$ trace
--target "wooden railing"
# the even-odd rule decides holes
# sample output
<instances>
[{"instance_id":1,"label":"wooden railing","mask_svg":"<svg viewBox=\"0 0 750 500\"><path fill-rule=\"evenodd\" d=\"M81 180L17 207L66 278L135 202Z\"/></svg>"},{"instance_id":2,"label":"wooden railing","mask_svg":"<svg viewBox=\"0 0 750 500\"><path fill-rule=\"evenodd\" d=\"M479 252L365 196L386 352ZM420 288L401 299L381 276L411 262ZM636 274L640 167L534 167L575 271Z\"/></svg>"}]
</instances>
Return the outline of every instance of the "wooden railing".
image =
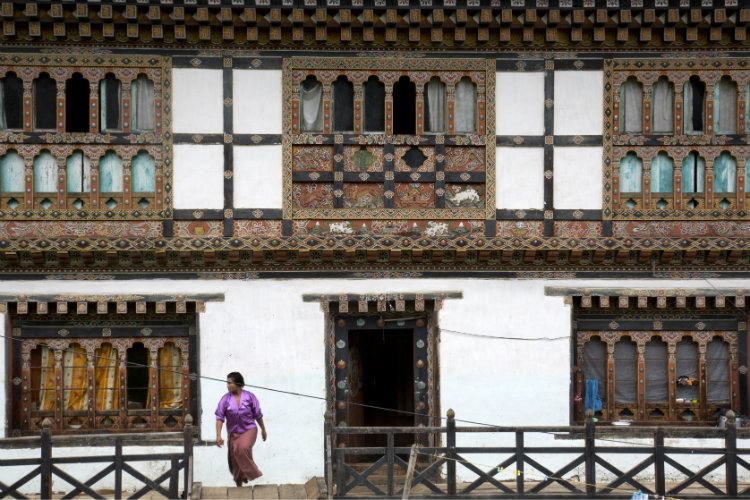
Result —
<instances>
[{"instance_id":1,"label":"wooden railing","mask_svg":"<svg viewBox=\"0 0 750 500\"><path fill-rule=\"evenodd\" d=\"M750 439L750 429L737 429L733 412L729 411L725 428L640 426L622 427L599 425L589 416L584 426L538 427L499 427L487 426L457 427L454 413L449 409L445 427L337 427L329 420L325 425L328 491L334 496L405 497L409 495L421 497L456 497L460 498L508 496L517 497L630 497L635 490L650 495L689 498L707 497L750 498L750 448L738 448L738 439ZM507 440L510 446L457 446L456 436L472 437L476 439L482 434L484 443L496 438ZM350 442L358 442L356 435L382 435L385 446L346 446ZM715 447L693 441L688 445L665 445L665 439L697 439L721 440L725 446ZM542 435L555 440L554 446L530 446L525 443L526 437L539 442ZM413 436L413 446L395 446L396 436ZM425 446L428 436L444 446ZM420 458L416 469L413 464L414 449ZM691 463L703 462L699 467L685 462L687 457ZM555 464L545 466L542 462L551 460ZM463 468L460 482L456 471ZM410 464L403 458L411 455ZM621 470L622 464L627 464L627 470Z\"/></svg>"},{"instance_id":2,"label":"wooden railing","mask_svg":"<svg viewBox=\"0 0 750 500\"><path fill-rule=\"evenodd\" d=\"M93 487L107 476L114 474L114 499L123 499L123 475L127 474L144 485L127 498L139 498L152 491L171 499L181 498L190 499L192 495L193 469L193 417L187 414L182 432L127 434L100 434L52 436L50 420L45 419L41 436L0 439L0 449L19 449L38 448L41 455L37 458L5 458L10 454L4 450L0 459L0 477L9 478L8 469L14 467L33 467L33 469L10 484L6 484L0 480L0 497L30 498L20 491L31 491L30 484L38 478L40 483L38 491L42 499L52 498L52 481L55 476L72 486L72 490L64 492L63 498L72 498L82 493L92 498L106 498ZM92 455L55 457L53 452L55 448L70 447L80 448L114 446L114 455ZM87 479L77 479L61 468L62 464L105 464L104 468L93 474ZM155 478L149 478L131 465L136 462L154 462L168 462L167 471ZM124 446L163 446L182 447L180 451L164 453L124 454ZM182 491L180 495L180 474L182 474ZM161 484L168 480L167 488Z\"/></svg>"}]
</instances>

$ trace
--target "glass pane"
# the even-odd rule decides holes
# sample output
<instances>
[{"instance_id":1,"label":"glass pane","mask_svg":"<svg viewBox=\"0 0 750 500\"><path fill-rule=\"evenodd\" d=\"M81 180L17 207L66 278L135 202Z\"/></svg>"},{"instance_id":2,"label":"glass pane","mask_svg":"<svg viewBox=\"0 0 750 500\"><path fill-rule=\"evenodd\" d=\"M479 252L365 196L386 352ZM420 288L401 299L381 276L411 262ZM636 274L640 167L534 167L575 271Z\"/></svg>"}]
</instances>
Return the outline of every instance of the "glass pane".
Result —
<instances>
[{"instance_id":1,"label":"glass pane","mask_svg":"<svg viewBox=\"0 0 750 500\"><path fill-rule=\"evenodd\" d=\"M57 180L58 174L57 161L48 150L44 150L34 160L34 192L56 193L57 189Z\"/></svg>"},{"instance_id":2,"label":"glass pane","mask_svg":"<svg viewBox=\"0 0 750 500\"><path fill-rule=\"evenodd\" d=\"M149 393L149 377L150 353L141 342L136 342L126 351L127 361L127 405L128 409L148 409Z\"/></svg>"},{"instance_id":3,"label":"glass pane","mask_svg":"<svg viewBox=\"0 0 750 500\"><path fill-rule=\"evenodd\" d=\"M301 116L301 130L304 132L323 132L323 115L322 102L323 92L322 83L318 82L314 77L311 76L301 83L300 94L302 111Z\"/></svg>"},{"instance_id":4,"label":"glass pane","mask_svg":"<svg viewBox=\"0 0 750 500\"><path fill-rule=\"evenodd\" d=\"M142 151L132 160L132 192L147 192L151 193L155 191L155 165L154 160L146 151Z\"/></svg>"},{"instance_id":5,"label":"glass pane","mask_svg":"<svg viewBox=\"0 0 750 500\"><path fill-rule=\"evenodd\" d=\"M615 401L628 403L637 401L637 351L635 342L626 340L622 340L615 345L614 355L615 361Z\"/></svg>"},{"instance_id":6,"label":"glass pane","mask_svg":"<svg viewBox=\"0 0 750 500\"><path fill-rule=\"evenodd\" d=\"M43 74L39 78L34 81L34 102L33 102L35 122L34 123L35 129L56 129L56 84L47 74Z\"/></svg>"},{"instance_id":7,"label":"glass pane","mask_svg":"<svg viewBox=\"0 0 750 500\"><path fill-rule=\"evenodd\" d=\"M476 131L476 109L477 93L476 86L467 76L460 80L456 86L455 93L456 104L455 105L455 123L454 125L456 133L472 133Z\"/></svg>"},{"instance_id":8,"label":"glass pane","mask_svg":"<svg viewBox=\"0 0 750 500\"><path fill-rule=\"evenodd\" d=\"M607 357L606 344L598 338L593 338L584 345L584 382L591 380L597 380L598 384L598 394L603 402L606 398L606 365Z\"/></svg>"},{"instance_id":9,"label":"glass pane","mask_svg":"<svg viewBox=\"0 0 750 500\"><path fill-rule=\"evenodd\" d=\"M667 355L667 345L662 341L657 339L653 339L645 345L645 370L646 375L645 382L645 397L647 402L666 402L668 399L668 378Z\"/></svg>"},{"instance_id":10,"label":"glass pane","mask_svg":"<svg viewBox=\"0 0 750 500\"><path fill-rule=\"evenodd\" d=\"M416 131L416 85L405 76L403 76L394 84L393 91L394 110L393 127L394 134L402 134L413 135Z\"/></svg>"},{"instance_id":11,"label":"glass pane","mask_svg":"<svg viewBox=\"0 0 750 500\"><path fill-rule=\"evenodd\" d=\"M655 133L673 133L673 112L674 90L673 84L666 79L662 77L656 83L653 88L653 113L652 120Z\"/></svg>"},{"instance_id":12,"label":"glass pane","mask_svg":"<svg viewBox=\"0 0 750 500\"><path fill-rule=\"evenodd\" d=\"M100 192L104 193L109 192L123 192L123 169L122 160L114 152L110 151L100 160Z\"/></svg>"},{"instance_id":13,"label":"glass pane","mask_svg":"<svg viewBox=\"0 0 750 500\"><path fill-rule=\"evenodd\" d=\"M14 192L23 193L25 181L24 174L25 167L23 158L14 150L10 150L7 154L3 156L0 162L0 176L2 183L2 192Z\"/></svg>"},{"instance_id":14,"label":"glass pane","mask_svg":"<svg viewBox=\"0 0 750 500\"><path fill-rule=\"evenodd\" d=\"M90 191L90 160L79 150L73 153L67 160L66 174L67 178L67 191L71 193L86 193Z\"/></svg>"},{"instance_id":15,"label":"glass pane","mask_svg":"<svg viewBox=\"0 0 750 500\"><path fill-rule=\"evenodd\" d=\"M682 168L683 178L682 187L684 193L702 193L704 190L705 164L705 160L698 156L696 152L692 152L684 159Z\"/></svg>"},{"instance_id":16,"label":"glass pane","mask_svg":"<svg viewBox=\"0 0 750 500\"><path fill-rule=\"evenodd\" d=\"M75 73L72 78L67 80L66 85L65 97L66 115L66 126L65 128L67 132L89 132L88 113L90 102L90 88L88 80L84 79L80 73Z\"/></svg>"},{"instance_id":17,"label":"glass pane","mask_svg":"<svg viewBox=\"0 0 750 500\"><path fill-rule=\"evenodd\" d=\"M354 92L352 83L348 81L345 77L341 76L333 83L334 107L333 112L334 121L333 123L334 131L353 131L354 127L353 114L353 100Z\"/></svg>"},{"instance_id":18,"label":"glass pane","mask_svg":"<svg viewBox=\"0 0 750 500\"><path fill-rule=\"evenodd\" d=\"M737 84L728 77L723 77L715 86L714 90L715 126L717 133L728 134L732 134L736 133L736 123L737 117L736 113L737 97Z\"/></svg>"},{"instance_id":19,"label":"glass pane","mask_svg":"<svg viewBox=\"0 0 750 500\"><path fill-rule=\"evenodd\" d=\"M385 85L373 76L368 79L364 84L365 104L364 102L365 114L365 132L383 132L385 128L384 122L385 92Z\"/></svg>"},{"instance_id":20,"label":"glass pane","mask_svg":"<svg viewBox=\"0 0 750 500\"><path fill-rule=\"evenodd\" d=\"M676 397L679 402L690 402L694 400L697 402L699 382L698 375L698 345L690 339L682 339L676 346Z\"/></svg>"},{"instance_id":21,"label":"glass pane","mask_svg":"<svg viewBox=\"0 0 750 500\"><path fill-rule=\"evenodd\" d=\"M444 133L446 129L446 86L437 77L433 77L426 85L424 96L425 102L425 116L424 127L425 131L435 133Z\"/></svg>"},{"instance_id":22,"label":"glass pane","mask_svg":"<svg viewBox=\"0 0 750 500\"><path fill-rule=\"evenodd\" d=\"M736 169L736 163L734 158L728 153L724 152L719 157L714 160L714 193L735 193Z\"/></svg>"},{"instance_id":23,"label":"glass pane","mask_svg":"<svg viewBox=\"0 0 750 500\"><path fill-rule=\"evenodd\" d=\"M84 410L88 409L87 384L87 361L86 350L76 344L71 344L63 354L63 394L64 408L68 410Z\"/></svg>"},{"instance_id":24,"label":"glass pane","mask_svg":"<svg viewBox=\"0 0 750 500\"><path fill-rule=\"evenodd\" d=\"M671 158L664 153L660 153L652 160L651 171L651 179L652 191L655 193L672 193L673 187L673 163Z\"/></svg>"},{"instance_id":25,"label":"glass pane","mask_svg":"<svg viewBox=\"0 0 750 500\"><path fill-rule=\"evenodd\" d=\"M2 81L3 85L2 100L3 109L4 127L8 129L23 129L23 106L22 102L23 90L23 81L13 73L9 73Z\"/></svg>"},{"instance_id":26,"label":"glass pane","mask_svg":"<svg viewBox=\"0 0 750 500\"><path fill-rule=\"evenodd\" d=\"M642 161L633 153L628 153L625 157L620 160L620 191L623 193L640 193L642 189Z\"/></svg>"},{"instance_id":27,"label":"glass pane","mask_svg":"<svg viewBox=\"0 0 750 500\"><path fill-rule=\"evenodd\" d=\"M631 77L622 86L621 92L622 110L622 131L625 133L641 133L642 129L642 107L643 95L642 86L635 78Z\"/></svg>"},{"instance_id":28,"label":"glass pane","mask_svg":"<svg viewBox=\"0 0 750 500\"><path fill-rule=\"evenodd\" d=\"M706 349L707 381L707 401L712 402L729 402L730 398L729 345L724 341L716 338L707 344Z\"/></svg>"}]
</instances>

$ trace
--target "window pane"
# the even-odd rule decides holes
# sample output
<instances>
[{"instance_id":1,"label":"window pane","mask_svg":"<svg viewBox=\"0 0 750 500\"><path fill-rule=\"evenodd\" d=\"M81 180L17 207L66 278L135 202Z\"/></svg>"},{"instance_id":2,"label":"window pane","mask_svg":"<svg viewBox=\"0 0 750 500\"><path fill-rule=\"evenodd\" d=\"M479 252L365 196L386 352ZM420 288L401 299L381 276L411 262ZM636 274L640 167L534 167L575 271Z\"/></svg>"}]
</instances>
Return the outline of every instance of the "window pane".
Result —
<instances>
[{"instance_id":1,"label":"window pane","mask_svg":"<svg viewBox=\"0 0 750 500\"><path fill-rule=\"evenodd\" d=\"M119 408L119 384L118 351L111 344L105 343L95 351L95 364L96 410L110 410Z\"/></svg>"},{"instance_id":2,"label":"window pane","mask_svg":"<svg viewBox=\"0 0 750 500\"><path fill-rule=\"evenodd\" d=\"M620 191L623 193L640 193L642 189L642 161L633 153L628 153L620 162Z\"/></svg>"},{"instance_id":3,"label":"window pane","mask_svg":"<svg viewBox=\"0 0 750 500\"><path fill-rule=\"evenodd\" d=\"M159 397L161 408L180 408L183 406L182 399L181 350L176 347L174 343L168 342L159 351L159 369L160 367L159 384L160 388Z\"/></svg>"},{"instance_id":4,"label":"window pane","mask_svg":"<svg viewBox=\"0 0 750 500\"><path fill-rule=\"evenodd\" d=\"M121 82L115 78L116 77L109 73L101 83L100 90L100 98L101 126L103 130L118 130L121 128L120 119L121 92Z\"/></svg>"},{"instance_id":5,"label":"window pane","mask_svg":"<svg viewBox=\"0 0 750 500\"><path fill-rule=\"evenodd\" d=\"M704 114L705 92L705 84L696 76L692 76L689 81L685 83L684 92L685 113L684 114L684 128L685 132L703 132L704 128Z\"/></svg>"},{"instance_id":6,"label":"window pane","mask_svg":"<svg viewBox=\"0 0 750 500\"><path fill-rule=\"evenodd\" d=\"M154 159L148 153L142 151L133 159L132 166L132 192L154 192L155 188L155 166Z\"/></svg>"},{"instance_id":7,"label":"window pane","mask_svg":"<svg viewBox=\"0 0 750 500\"><path fill-rule=\"evenodd\" d=\"M426 132L440 133L444 133L446 129L446 86L437 77L433 77L426 85L424 96L425 102L425 118L424 127Z\"/></svg>"},{"instance_id":8,"label":"window pane","mask_svg":"<svg viewBox=\"0 0 750 500\"><path fill-rule=\"evenodd\" d=\"M642 85L636 79L631 77L622 85L621 94L621 99L623 103L622 108L622 131L625 133L641 133L642 129L642 106L643 96Z\"/></svg>"},{"instance_id":9,"label":"window pane","mask_svg":"<svg viewBox=\"0 0 750 500\"><path fill-rule=\"evenodd\" d=\"M607 357L606 344L598 338L593 338L584 345L584 381L597 380L598 384L598 394L602 401L606 401L606 363Z\"/></svg>"},{"instance_id":10,"label":"window pane","mask_svg":"<svg viewBox=\"0 0 750 500\"><path fill-rule=\"evenodd\" d=\"M71 193L86 193L90 191L90 160L79 150L73 153L67 160L66 174L67 182L67 191Z\"/></svg>"},{"instance_id":11,"label":"window pane","mask_svg":"<svg viewBox=\"0 0 750 500\"><path fill-rule=\"evenodd\" d=\"M716 338L707 344L706 349L707 381L707 401L712 402L729 402L730 398L729 361L728 343Z\"/></svg>"},{"instance_id":12,"label":"window pane","mask_svg":"<svg viewBox=\"0 0 750 500\"><path fill-rule=\"evenodd\" d=\"M35 121L34 125L35 129L56 129L56 122L55 118L56 114L56 83L45 73L34 81L34 100L33 104Z\"/></svg>"},{"instance_id":13,"label":"window pane","mask_svg":"<svg viewBox=\"0 0 750 500\"><path fill-rule=\"evenodd\" d=\"M309 77L301 83L300 93L301 105L302 109L301 118L301 130L304 132L323 132L323 126L322 91L322 83L318 82L314 77Z\"/></svg>"},{"instance_id":14,"label":"window pane","mask_svg":"<svg viewBox=\"0 0 750 500\"><path fill-rule=\"evenodd\" d=\"M673 112L674 90L674 85L665 78L660 78L653 87L653 114L652 118L654 133L673 133Z\"/></svg>"},{"instance_id":15,"label":"window pane","mask_svg":"<svg viewBox=\"0 0 750 500\"><path fill-rule=\"evenodd\" d=\"M626 340L622 340L615 345L614 355L615 361L615 401L629 403L637 401L637 351L635 342Z\"/></svg>"},{"instance_id":16,"label":"window pane","mask_svg":"<svg viewBox=\"0 0 750 500\"><path fill-rule=\"evenodd\" d=\"M714 162L714 193L735 193L736 175L736 163L734 158L729 153L723 152Z\"/></svg>"},{"instance_id":17,"label":"window pane","mask_svg":"<svg viewBox=\"0 0 750 500\"><path fill-rule=\"evenodd\" d=\"M667 344L657 339L653 339L645 345L645 397L647 402L666 402L668 399L668 379L667 356Z\"/></svg>"},{"instance_id":18,"label":"window pane","mask_svg":"<svg viewBox=\"0 0 750 500\"><path fill-rule=\"evenodd\" d=\"M135 342L131 348L127 349L127 401L128 409L148 409L149 393L149 376L150 354L141 342Z\"/></svg>"},{"instance_id":19,"label":"window pane","mask_svg":"<svg viewBox=\"0 0 750 500\"><path fill-rule=\"evenodd\" d=\"M9 73L6 77L2 79L2 107L3 113L2 120L5 122L2 124L3 128L12 129L23 129L23 107L22 103L23 89L23 81L13 73Z\"/></svg>"},{"instance_id":20,"label":"window pane","mask_svg":"<svg viewBox=\"0 0 750 500\"><path fill-rule=\"evenodd\" d=\"M456 133L472 133L476 131L476 109L477 93L476 86L467 76L460 80L456 86L455 93L456 104L455 105L455 123L454 125Z\"/></svg>"},{"instance_id":21,"label":"window pane","mask_svg":"<svg viewBox=\"0 0 750 500\"><path fill-rule=\"evenodd\" d=\"M384 122L385 92L385 85L379 81L376 77L372 76L364 83L365 105L365 132L383 132L385 128Z\"/></svg>"},{"instance_id":22,"label":"window pane","mask_svg":"<svg viewBox=\"0 0 750 500\"><path fill-rule=\"evenodd\" d=\"M354 127L353 116L353 84L344 77L340 76L333 84L334 104L333 114L334 118L333 126L335 131L353 131Z\"/></svg>"},{"instance_id":23,"label":"window pane","mask_svg":"<svg viewBox=\"0 0 750 500\"><path fill-rule=\"evenodd\" d=\"M44 150L34 159L34 192L56 193L56 189L58 172L57 161L49 151Z\"/></svg>"},{"instance_id":24,"label":"window pane","mask_svg":"<svg viewBox=\"0 0 750 500\"><path fill-rule=\"evenodd\" d=\"M7 154L3 156L0 162L0 177L2 181L2 192L24 192L24 173L25 167L23 158L14 150L10 150Z\"/></svg>"},{"instance_id":25,"label":"window pane","mask_svg":"<svg viewBox=\"0 0 750 500\"><path fill-rule=\"evenodd\" d=\"M683 178L682 187L684 193L700 193L704 191L705 160L698 156L696 152L692 152L684 159L682 168Z\"/></svg>"},{"instance_id":26,"label":"window pane","mask_svg":"<svg viewBox=\"0 0 750 500\"><path fill-rule=\"evenodd\" d=\"M413 135L416 131L416 114L415 110L416 102L416 85L403 75L394 85L393 90L394 111L393 126L394 134L402 134Z\"/></svg>"},{"instance_id":27,"label":"window pane","mask_svg":"<svg viewBox=\"0 0 750 500\"><path fill-rule=\"evenodd\" d=\"M122 160L114 152L110 151L102 158L100 165L100 192L123 192L123 169Z\"/></svg>"},{"instance_id":28,"label":"window pane","mask_svg":"<svg viewBox=\"0 0 750 500\"><path fill-rule=\"evenodd\" d=\"M652 191L655 193L672 193L673 187L673 163L671 158L664 153L660 153L652 160L651 171L651 181Z\"/></svg>"},{"instance_id":29,"label":"window pane","mask_svg":"<svg viewBox=\"0 0 750 500\"><path fill-rule=\"evenodd\" d=\"M685 400L689 402L698 397L698 345L690 339L682 339L676 346L676 378L677 382L676 391L676 398Z\"/></svg>"},{"instance_id":30,"label":"window pane","mask_svg":"<svg viewBox=\"0 0 750 500\"><path fill-rule=\"evenodd\" d=\"M66 111L66 126L65 128L67 132L89 132L89 127L88 118L89 114L90 94L89 82L79 73L75 73L72 78L66 81L65 101Z\"/></svg>"},{"instance_id":31,"label":"window pane","mask_svg":"<svg viewBox=\"0 0 750 500\"><path fill-rule=\"evenodd\" d=\"M133 115L132 120L136 131L149 131L154 130L154 83L146 77L146 75L141 74L131 85L131 97L133 104Z\"/></svg>"},{"instance_id":32,"label":"window pane","mask_svg":"<svg viewBox=\"0 0 750 500\"><path fill-rule=\"evenodd\" d=\"M70 344L63 354L63 385L64 409L71 410L84 410L88 409L87 385L87 361L86 350L76 344Z\"/></svg>"},{"instance_id":33,"label":"window pane","mask_svg":"<svg viewBox=\"0 0 750 500\"><path fill-rule=\"evenodd\" d=\"M715 127L717 133L733 134L736 133L736 119L737 87L736 83L727 77L723 77L716 85L714 90L715 96Z\"/></svg>"}]
</instances>

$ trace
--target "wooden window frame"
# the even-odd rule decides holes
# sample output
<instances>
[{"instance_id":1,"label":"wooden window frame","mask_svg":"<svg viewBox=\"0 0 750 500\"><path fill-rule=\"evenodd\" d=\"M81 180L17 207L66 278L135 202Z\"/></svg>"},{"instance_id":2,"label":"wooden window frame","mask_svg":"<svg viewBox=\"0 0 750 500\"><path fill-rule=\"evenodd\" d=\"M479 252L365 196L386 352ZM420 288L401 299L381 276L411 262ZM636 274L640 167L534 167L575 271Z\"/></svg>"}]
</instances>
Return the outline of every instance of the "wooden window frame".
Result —
<instances>
[{"instance_id":1,"label":"wooden window frame","mask_svg":"<svg viewBox=\"0 0 750 500\"><path fill-rule=\"evenodd\" d=\"M99 310L82 315L72 307L64 313L30 314L16 304L8 304L8 331L13 333L7 344L9 354L8 435L33 435L41 432L41 422L46 418L50 418L55 433L119 432L152 432L175 431L182 429L186 414L198 418L198 385L193 374L198 373L197 314L195 306L187 303L184 312L177 311L176 306L167 304L165 311L158 311L155 303L147 302L142 304L129 304L122 310L105 315ZM62 406L64 388L62 384L55 386L57 404L54 409L43 410L33 407L31 352L38 347L45 346L55 349L55 376L58 381L62 379L61 351L76 343L87 351L87 410L65 410ZM95 350L108 343L118 350L119 395L115 410L96 410L95 363ZM136 343L141 343L149 350L152 362L149 367L150 407L139 409L129 408L127 402L127 349ZM177 408L161 408L159 403L160 383L158 360L159 349L167 343L172 343L181 350L180 366L183 404ZM75 425L71 425L71 419L77 419Z\"/></svg>"},{"instance_id":2,"label":"wooden window frame","mask_svg":"<svg viewBox=\"0 0 750 500\"><path fill-rule=\"evenodd\" d=\"M750 157L750 139L746 127L746 106L749 99L750 63L744 59L700 60L648 60L610 59L604 61L604 134L603 138L604 188L603 217L609 220L747 220L749 203L745 189L745 177L747 161ZM736 120L736 134L722 134L714 131L714 86L725 76L729 76L737 85ZM703 133L684 132L683 120L684 110L683 93L684 85L692 76L697 76L706 84L704 122ZM652 98L652 87L663 76L674 85L673 118L673 133L653 133L651 128ZM642 129L641 134L626 134L621 131L621 116L624 104L620 102L621 86L632 76L643 86ZM682 162L691 151L697 151L706 161L703 193L682 193ZM642 187L640 193L620 193L620 160L632 151L643 163ZM662 151L673 160L673 193L651 193L651 161ZM714 193L714 161L726 151L736 160L735 193ZM688 206L694 201L699 204L695 207Z\"/></svg>"},{"instance_id":3,"label":"wooden window frame","mask_svg":"<svg viewBox=\"0 0 750 500\"><path fill-rule=\"evenodd\" d=\"M163 56L129 56L109 55L98 57L71 55L56 55L0 54L0 79L11 72L23 81L23 128L19 130L0 130L0 158L12 149L21 155L25 162L24 192L0 192L0 220L162 220L172 217L171 181L172 176L171 89L171 59ZM57 113L55 129L39 131L34 129L33 81L43 73L48 73L57 86ZM154 84L154 130L138 132L131 121L131 83L144 73ZM121 114L121 129L117 131L101 130L99 88L100 83L108 73L113 73L122 85ZM33 159L46 148L58 161L58 181L55 196L37 196L33 188ZM87 193L67 193L66 161L79 148L91 160L91 190ZM99 191L99 161L109 151L113 151L123 159L123 189L121 193L102 195ZM131 160L143 149L155 160L155 190L146 196L132 193ZM66 83L76 72L89 82L90 95L86 109L72 110L66 107ZM66 113L84 112L88 116L89 127L86 132L66 132ZM48 209L39 205L47 197L53 204ZM111 197L118 204L112 209L106 203ZM20 204L14 209L7 204L13 198ZM143 197L149 203L144 209L138 203ZM74 203L80 199L84 204L79 209Z\"/></svg>"},{"instance_id":4,"label":"wooden window frame","mask_svg":"<svg viewBox=\"0 0 750 500\"><path fill-rule=\"evenodd\" d=\"M284 111L283 116L283 217L293 219L488 219L495 216L495 155L496 151L494 89L496 65L494 60L341 58L289 58L283 62ZM416 84L416 135L393 135L392 86L404 75ZM434 76L440 76L447 86L447 113L446 134L424 133L424 85ZM301 107L299 84L312 74L323 84L323 132L301 133ZM456 134L454 130L455 85L465 76L469 76L477 87L476 131L472 134ZM333 132L332 97L331 84L342 74L354 83L354 133ZM364 83L373 75L385 84L385 131L381 132L364 132ZM480 172L445 172L443 167L446 149L451 148L474 148L482 151L484 169ZM428 150L427 156L435 161L434 172L401 172L393 166L400 160L396 149L405 146ZM344 148L353 146L374 150L383 167L377 172L346 172ZM434 192L434 200L420 207L397 203L397 183L427 183ZM345 206L345 183L349 186L372 185L383 197L382 206L359 207ZM295 155L303 148L310 148L310 153L324 156L326 168L300 170L295 168ZM308 206L295 202L294 189L325 189L325 201L319 206ZM456 205L459 190L479 189L473 186L480 186L484 193L477 206Z\"/></svg>"}]
</instances>

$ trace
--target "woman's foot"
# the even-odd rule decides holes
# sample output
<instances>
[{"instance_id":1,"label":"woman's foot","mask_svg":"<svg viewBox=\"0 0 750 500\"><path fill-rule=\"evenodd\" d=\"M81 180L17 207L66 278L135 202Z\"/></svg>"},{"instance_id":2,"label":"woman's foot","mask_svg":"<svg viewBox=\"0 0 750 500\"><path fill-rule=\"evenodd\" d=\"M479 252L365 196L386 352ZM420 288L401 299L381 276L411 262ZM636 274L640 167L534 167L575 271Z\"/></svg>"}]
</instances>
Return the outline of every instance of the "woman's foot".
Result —
<instances>
[{"instance_id":1,"label":"woman's foot","mask_svg":"<svg viewBox=\"0 0 750 500\"><path fill-rule=\"evenodd\" d=\"M243 482L241 481L235 481L237 487L241 487L243 486Z\"/></svg>"}]
</instances>

